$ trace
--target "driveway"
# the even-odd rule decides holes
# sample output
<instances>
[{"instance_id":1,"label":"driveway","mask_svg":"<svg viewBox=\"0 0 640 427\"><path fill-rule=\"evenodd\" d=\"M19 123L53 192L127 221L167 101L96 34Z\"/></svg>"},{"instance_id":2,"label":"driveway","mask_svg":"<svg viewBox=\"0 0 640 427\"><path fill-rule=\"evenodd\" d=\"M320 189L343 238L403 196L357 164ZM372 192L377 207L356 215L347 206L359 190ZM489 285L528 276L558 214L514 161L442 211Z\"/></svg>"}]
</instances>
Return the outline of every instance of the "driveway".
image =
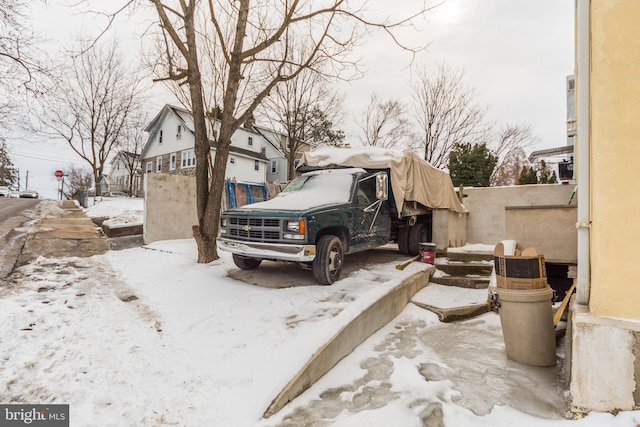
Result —
<instances>
[{"instance_id":1,"label":"driveway","mask_svg":"<svg viewBox=\"0 0 640 427\"><path fill-rule=\"evenodd\" d=\"M264 260L256 270L242 270L238 268L230 270L228 274L231 278L250 284L270 288L283 288L295 286L318 286L310 269L306 269L296 264L287 264ZM400 264L410 259L405 255L400 254L396 244L392 244L382 247L345 256L341 277L346 277L359 270L373 267L380 264L396 263Z\"/></svg>"}]
</instances>

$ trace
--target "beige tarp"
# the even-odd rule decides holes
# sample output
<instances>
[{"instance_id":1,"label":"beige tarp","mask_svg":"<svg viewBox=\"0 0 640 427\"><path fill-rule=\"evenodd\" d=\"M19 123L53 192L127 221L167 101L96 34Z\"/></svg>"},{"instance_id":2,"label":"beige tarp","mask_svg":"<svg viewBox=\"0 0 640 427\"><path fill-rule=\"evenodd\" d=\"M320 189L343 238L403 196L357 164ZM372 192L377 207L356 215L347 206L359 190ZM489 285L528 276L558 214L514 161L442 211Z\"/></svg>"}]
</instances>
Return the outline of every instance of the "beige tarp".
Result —
<instances>
[{"instance_id":1,"label":"beige tarp","mask_svg":"<svg viewBox=\"0 0 640 427\"><path fill-rule=\"evenodd\" d=\"M434 167L414 153L409 151L401 152L374 147L342 148L322 146L314 150L303 153L298 166L323 167L337 166L350 167L357 167L369 169L390 169L390 178L396 206L402 207L405 200L414 201L431 208L444 208L463 213L467 211L457 197L449 174Z\"/></svg>"}]
</instances>

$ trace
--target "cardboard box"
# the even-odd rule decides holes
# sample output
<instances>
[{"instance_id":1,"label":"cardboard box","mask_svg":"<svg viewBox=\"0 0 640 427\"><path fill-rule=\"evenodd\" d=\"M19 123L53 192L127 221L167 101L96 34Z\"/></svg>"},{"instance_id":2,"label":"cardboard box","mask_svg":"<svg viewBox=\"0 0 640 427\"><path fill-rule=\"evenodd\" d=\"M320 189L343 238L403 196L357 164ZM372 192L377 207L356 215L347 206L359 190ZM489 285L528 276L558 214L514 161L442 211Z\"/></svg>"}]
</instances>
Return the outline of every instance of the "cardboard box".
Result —
<instances>
[{"instance_id":1,"label":"cardboard box","mask_svg":"<svg viewBox=\"0 0 640 427\"><path fill-rule=\"evenodd\" d=\"M546 270L545 266L544 255L538 255L534 256L494 256L494 260L496 271L496 275L501 276L515 278L537 278L546 277Z\"/></svg>"},{"instance_id":2,"label":"cardboard box","mask_svg":"<svg viewBox=\"0 0 640 427\"><path fill-rule=\"evenodd\" d=\"M505 255L503 243L499 243L494 250L494 260L496 276L496 283L498 287L508 289L518 289L522 290L539 289L548 286L544 255L537 253L534 248L529 248L525 249L521 252L516 250L514 255Z\"/></svg>"}]
</instances>

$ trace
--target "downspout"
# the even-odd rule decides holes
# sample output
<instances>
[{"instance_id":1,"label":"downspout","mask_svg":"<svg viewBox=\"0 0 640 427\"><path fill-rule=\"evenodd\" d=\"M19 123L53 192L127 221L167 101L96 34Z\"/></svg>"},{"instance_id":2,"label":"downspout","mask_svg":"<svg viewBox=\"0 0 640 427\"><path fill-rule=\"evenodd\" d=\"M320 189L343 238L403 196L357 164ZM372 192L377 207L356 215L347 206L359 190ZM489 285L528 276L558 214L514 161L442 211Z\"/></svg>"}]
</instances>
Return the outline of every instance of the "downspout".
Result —
<instances>
[{"instance_id":1,"label":"downspout","mask_svg":"<svg viewBox=\"0 0 640 427\"><path fill-rule=\"evenodd\" d=\"M591 0L576 0L577 40L577 138L577 178L578 188L577 193L578 197L577 216L577 304L588 305L590 297L590 229L591 225L590 210L590 91L590 12Z\"/></svg>"}]
</instances>

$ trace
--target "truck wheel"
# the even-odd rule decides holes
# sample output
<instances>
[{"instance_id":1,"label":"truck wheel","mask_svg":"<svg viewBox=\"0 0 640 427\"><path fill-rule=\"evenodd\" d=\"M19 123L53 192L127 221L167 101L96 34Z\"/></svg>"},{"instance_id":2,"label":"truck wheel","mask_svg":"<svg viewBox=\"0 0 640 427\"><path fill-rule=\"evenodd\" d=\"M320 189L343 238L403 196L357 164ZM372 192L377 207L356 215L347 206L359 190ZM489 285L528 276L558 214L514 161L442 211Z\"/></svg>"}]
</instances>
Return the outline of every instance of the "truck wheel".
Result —
<instances>
[{"instance_id":1,"label":"truck wheel","mask_svg":"<svg viewBox=\"0 0 640 427\"><path fill-rule=\"evenodd\" d=\"M313 261L312 268L313 274L315 278L320 284L329 285L335 282L339 277L341 272L343 260L343 248L341 240L337 236L331 235L325 235L318 240L316 255Z\"/></svg>"},{"instance_id":2,"label":"truck wheel","mask_svg":"<svg viewBox=\"0 0 640 427\"><path fill-rule=\"evenodd\" d=\"M408 255L410 254L409 249L409 233L412 227L402 227L398 229L397 236L397 241L400 254Z\"/></svg>"},{"instance_id":3,"label":"truck wheel","mask_svg":"<svg viewBox=\"0 0 640 427\"><path fill-rule=\"evenodd\" d=\"M418 243L423 243L430 242L430 235L429 230L425 223L417 223L409 229L408 244L409 255L415 256L419 254L420 247Z\"/></svg>"},{"instance_id":4,"label":"truck wheel","mask_svg":"<svg viewBox=\"0 0 640 427\"><path fill-rule=\"evenodd\" d=\"M257 268L261 263L261 259L246 257L240 255L234 254L232 256L234 262L236 266L243 270L252 270Z\"/></svg>"}]
</instances>

